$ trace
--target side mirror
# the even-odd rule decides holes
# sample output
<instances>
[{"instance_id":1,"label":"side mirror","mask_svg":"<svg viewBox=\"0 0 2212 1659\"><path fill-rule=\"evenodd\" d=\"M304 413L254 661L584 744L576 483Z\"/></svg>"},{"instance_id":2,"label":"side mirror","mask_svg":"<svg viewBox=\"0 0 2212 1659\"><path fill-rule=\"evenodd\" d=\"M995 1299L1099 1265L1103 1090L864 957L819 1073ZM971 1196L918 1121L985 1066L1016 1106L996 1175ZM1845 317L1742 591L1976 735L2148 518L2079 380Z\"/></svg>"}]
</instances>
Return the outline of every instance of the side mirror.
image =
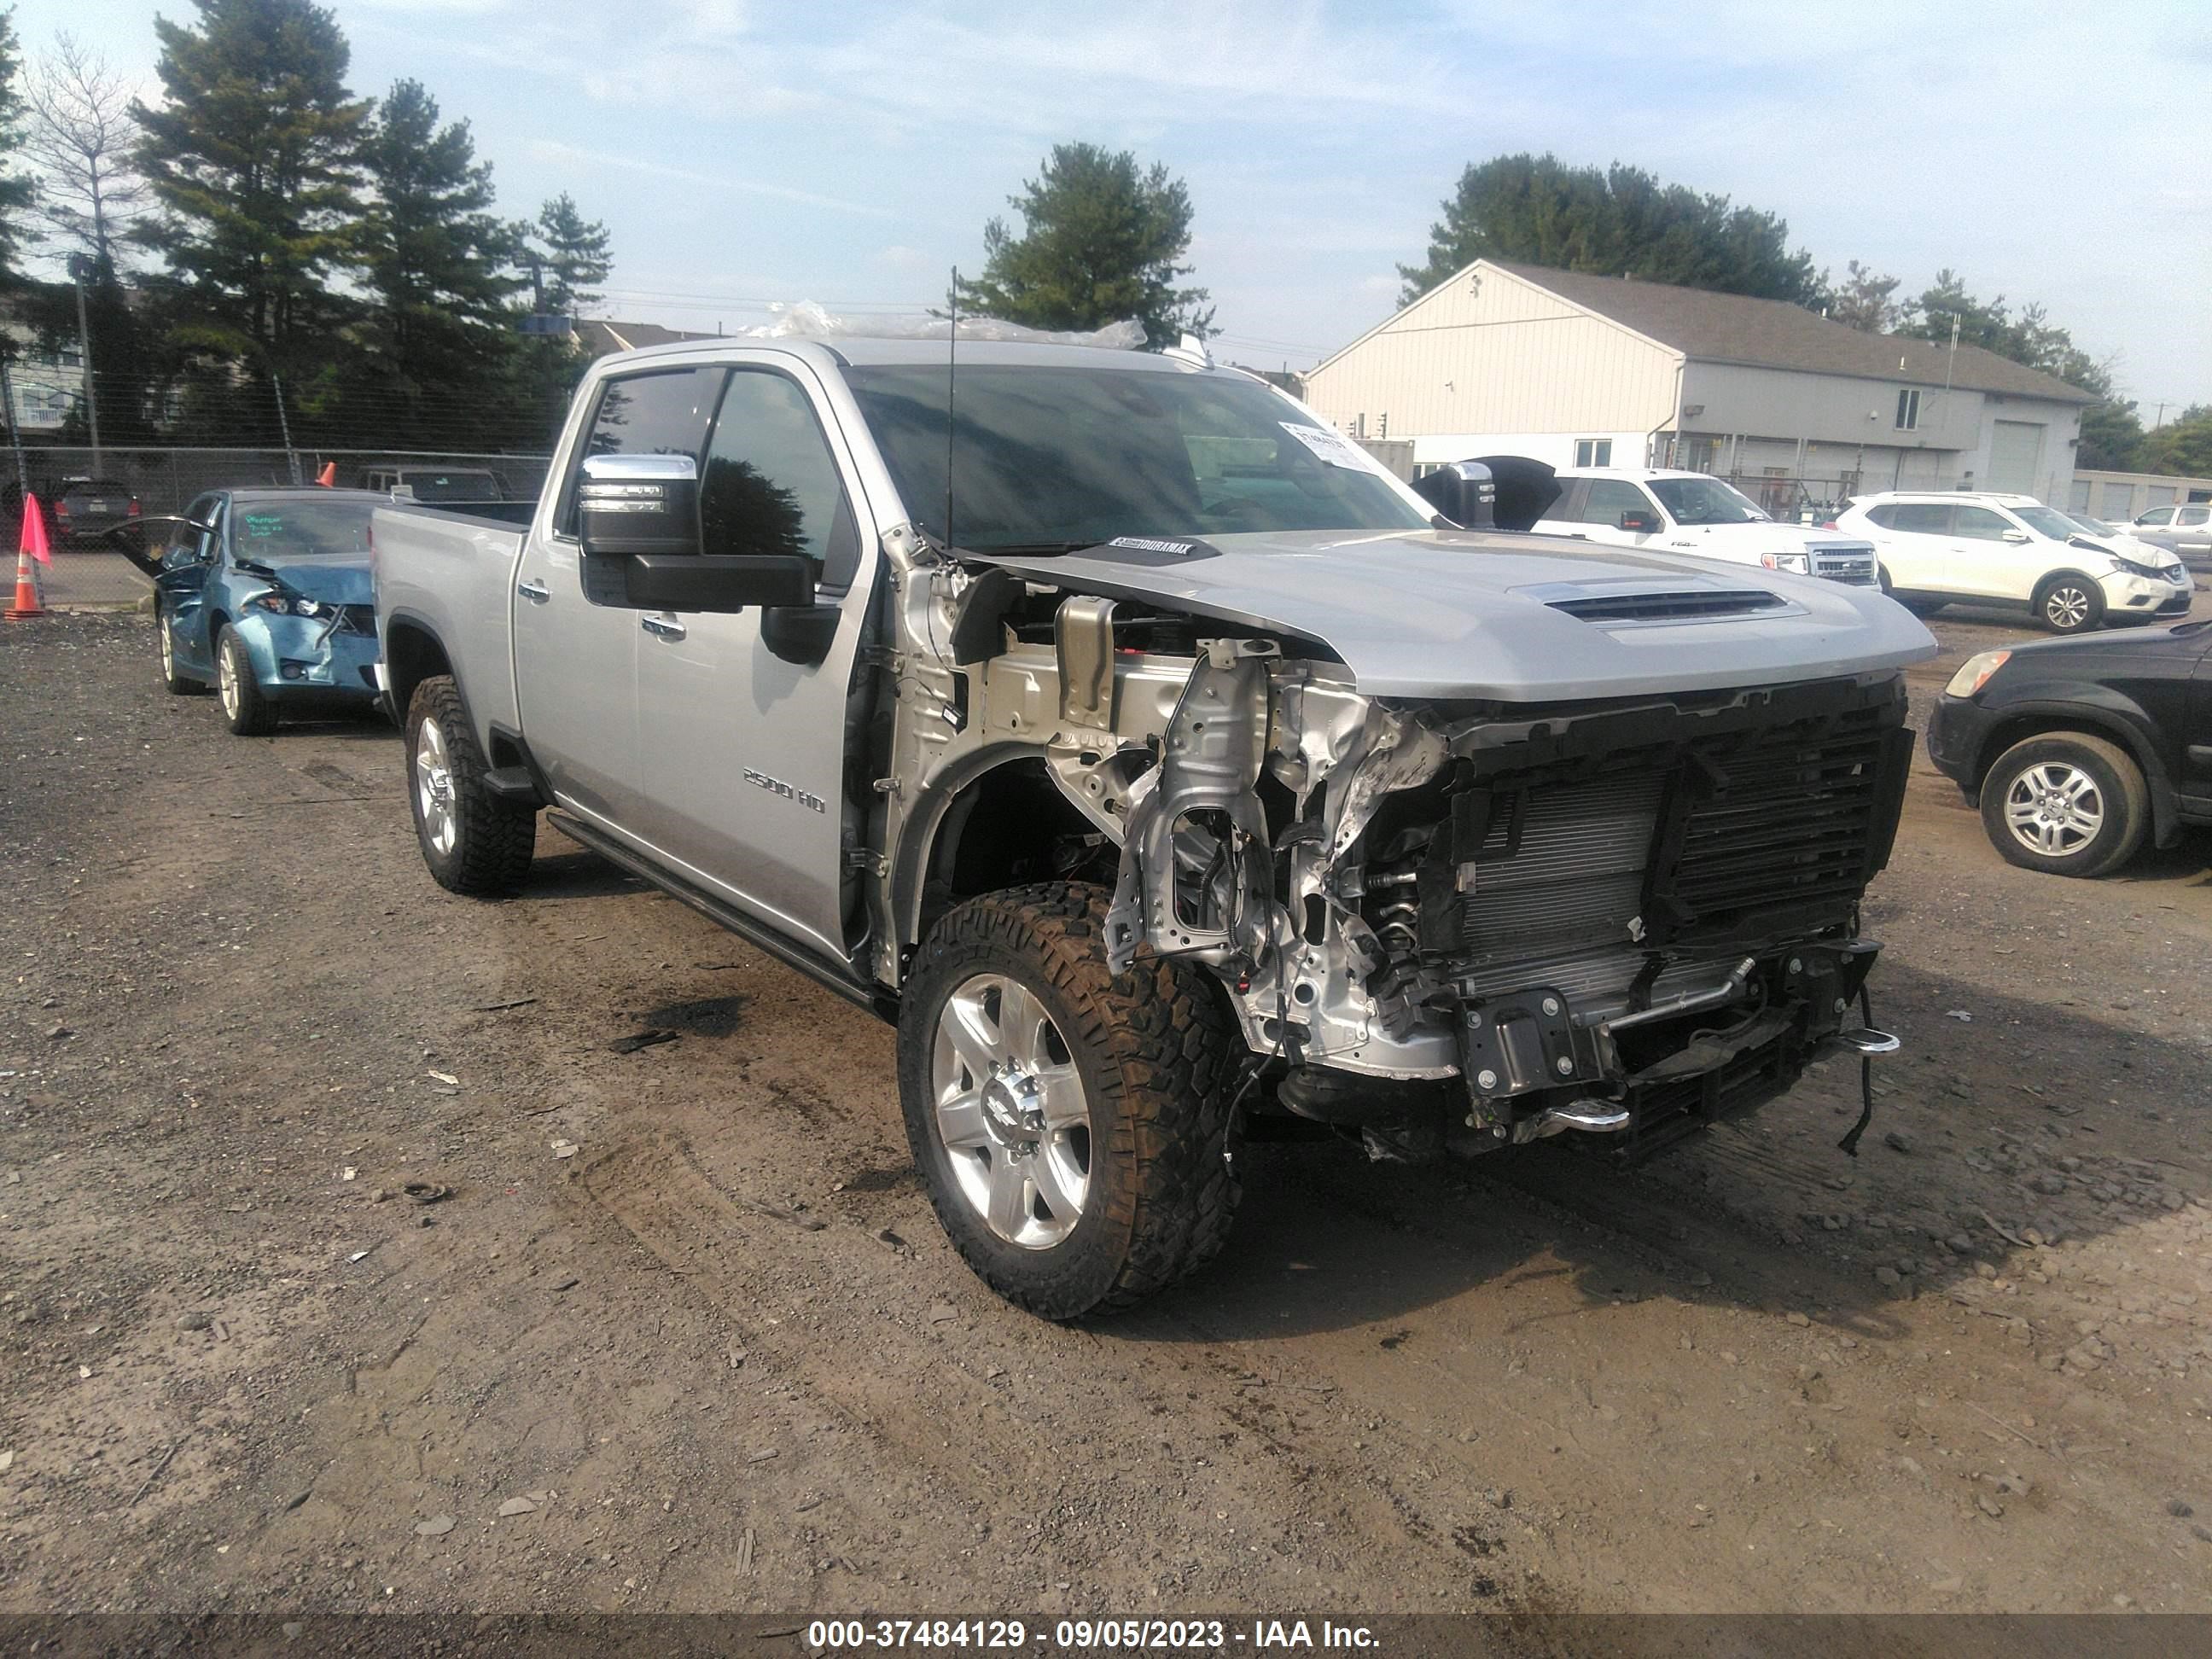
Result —
<instances>
[{"instance_id":1,"label":"side mirror","mask_svg":"<svg viewBox=\"0 0 2212 1659\"><path fill-rule=\"evenodd\" d=\"M1623 513L1619 519L1619 528L1630 533L1650 534L1657 533L1662 526L1656 516L1648 511L1638 509L1631 509Z\"/></svg>"},{"instance_id":2,"label":"side mirror","mask_svg":"<svg viewBox=\"0 0 2212 1659\"><path fill-rule=\"evenodd\" d=\"M793 555L711 555L702 552L697 468L690 456L638 454L586 457L578 495L579 536L586 562L618 578L604 585L586 579L586 592L594 595L617 586L623 598L599 599L633 609L729 614L750 606L811 605L814 572L808 559Z\"/></svg>"}]
</instances>

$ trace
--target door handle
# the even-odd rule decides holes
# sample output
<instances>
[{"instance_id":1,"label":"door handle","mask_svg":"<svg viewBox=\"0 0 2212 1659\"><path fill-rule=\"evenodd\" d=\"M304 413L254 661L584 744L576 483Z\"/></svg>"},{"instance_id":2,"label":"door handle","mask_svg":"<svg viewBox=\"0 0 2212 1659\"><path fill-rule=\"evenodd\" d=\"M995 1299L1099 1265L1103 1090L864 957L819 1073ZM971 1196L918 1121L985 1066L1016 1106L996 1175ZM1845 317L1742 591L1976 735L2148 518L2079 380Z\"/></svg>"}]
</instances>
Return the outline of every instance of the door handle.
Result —
<instances>
[{"instance_id":1,"label":"door handle","mask_svg":"<svg viewBox=\"0 0 2212 1659\"><path fill-rule=\"evenodd\" d=\"M658 637L669 640L683 640L686 635L686 630L683 624L674 620L647 615L641 618L641 628Z\"/></svg>"},{"instance_id":2,"label":"door handle","mask_svg":"<svg viewBox=\"0 0 2212 1659\"><path fill-rule=\"evenodd\" d=\"M519 594L536 604L543 604L548 601L551 596L550 588L544 584L535 580L519 583L516 590Z\"/></svg>"}]
</instances>

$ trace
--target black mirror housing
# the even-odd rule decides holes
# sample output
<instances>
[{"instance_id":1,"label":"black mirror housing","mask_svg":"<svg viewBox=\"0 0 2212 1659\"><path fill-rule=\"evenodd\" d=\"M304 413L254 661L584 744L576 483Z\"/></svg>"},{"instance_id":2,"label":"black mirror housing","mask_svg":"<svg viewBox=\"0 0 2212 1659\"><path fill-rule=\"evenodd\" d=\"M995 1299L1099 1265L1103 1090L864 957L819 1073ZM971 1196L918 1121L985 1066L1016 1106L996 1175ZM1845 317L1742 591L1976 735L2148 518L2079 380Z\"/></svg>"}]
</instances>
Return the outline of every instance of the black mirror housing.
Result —
<instances>
[{"instance_id":1,"label":"black mirror housing","mask_svg":"<svg viewBox=\"0 0 2212 1659\"><path fill-rule=\"evenodd\" d=\"M751 606L811 606L813 602L813 572L810 560L794 555L716 555L634 552L622 560L626 599L629 608L699 613L732 613Z\"/></svg>"},{"instance_id":2,"label":"black mirror housing","mask_svg":"<svg viewBox=\"0 0 2212 1659\"><path fill-rule=\"evenodd\" d=\"M702 546L696 462L685 454L590 455L583 460L577 499L579 537L586 556L616 558L637 554L698 556Z\"/></svg>"},{"instance_id":3,"label":"black mirror housing","mask_svg":"<svg viewBox=\"0 0 2212 1659\"><path fill-rule=\"evenodd\" d=\"M1622 531L1632 533L1656 533L1660 528L1659 522L1654 515L1645 511L1632 509L1623 512L1620 518L1619 526Z\"/></svg>"}]
</instances>

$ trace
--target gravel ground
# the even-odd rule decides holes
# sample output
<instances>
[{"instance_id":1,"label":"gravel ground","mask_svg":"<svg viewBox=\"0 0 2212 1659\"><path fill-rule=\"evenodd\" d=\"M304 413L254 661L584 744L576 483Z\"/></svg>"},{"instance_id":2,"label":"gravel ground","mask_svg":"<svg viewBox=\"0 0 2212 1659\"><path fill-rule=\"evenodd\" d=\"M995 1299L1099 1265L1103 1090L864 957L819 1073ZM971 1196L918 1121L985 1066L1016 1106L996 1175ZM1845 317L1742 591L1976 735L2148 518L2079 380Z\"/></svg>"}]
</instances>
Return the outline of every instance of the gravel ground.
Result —
<instances>
[{"instance_id":1,"label":"gravel ground","mask_svg":"<svg viewBox=\"0 0 2212 1659\"><path fill-rule=\"evenodd\" d=\"M1895 860L1870 896L1877 1022L1905 1037L1856 1162L1832 1149L1857 1109L1856 1069L1833 1063L1759 1117L1626 1176L1556 1143L1477 1164L1381 1169L1331 1145L1256 1147L1239 1231L1215 1267L1133 1317L1074 1329L1041 1325L988 1296L937 1233L902 1146L887 1029L549 833L526 896L488 907L436 890L413 850L394 735L369 722L229 738L209 702L162 694L146 618L77 615L0 631L0 836L13 885L0 945L0 1609L1060 1611L2212 1610L2212 1153L2204 1124L2212 1046L2212 838L2198 836L2099 884L2041 879L2002 864L1947 783L1917 776ZM2003 626L1947 619L1922 695Z\"/></svg>"}]
</instances>

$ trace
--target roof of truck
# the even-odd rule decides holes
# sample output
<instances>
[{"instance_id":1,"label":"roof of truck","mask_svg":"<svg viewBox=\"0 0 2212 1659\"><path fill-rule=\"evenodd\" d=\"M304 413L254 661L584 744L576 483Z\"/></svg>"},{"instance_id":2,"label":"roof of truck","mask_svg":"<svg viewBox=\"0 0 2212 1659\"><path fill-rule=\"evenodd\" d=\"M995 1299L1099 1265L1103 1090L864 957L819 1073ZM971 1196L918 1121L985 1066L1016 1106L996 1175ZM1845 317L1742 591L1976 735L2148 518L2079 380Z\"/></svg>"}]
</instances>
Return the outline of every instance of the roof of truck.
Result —
<instances>
[{"instance_id":1,"label":"roof of truck","mask_svg":"<svg viewBox=\"0 0 2212 1659\"><path fill-rule=\"evenodd\" d=\"M708 338L672 343L602 358L600 365L616 365L673 356L702 361L742 351L777 350L811 357L828 364L854 367L943 365L948 362L948 343L941 340L875 339L844 337L831 340L795 335L772 338ZM1204 373L1189 362L1153 353L1100 347L963 340L957 345L957 362L969 366L1003 365L1045 368L1090 368L1143 373ZM1247 371L1223 368L1217 371L1253 379Z\"/></svg>"}]
</instances>

